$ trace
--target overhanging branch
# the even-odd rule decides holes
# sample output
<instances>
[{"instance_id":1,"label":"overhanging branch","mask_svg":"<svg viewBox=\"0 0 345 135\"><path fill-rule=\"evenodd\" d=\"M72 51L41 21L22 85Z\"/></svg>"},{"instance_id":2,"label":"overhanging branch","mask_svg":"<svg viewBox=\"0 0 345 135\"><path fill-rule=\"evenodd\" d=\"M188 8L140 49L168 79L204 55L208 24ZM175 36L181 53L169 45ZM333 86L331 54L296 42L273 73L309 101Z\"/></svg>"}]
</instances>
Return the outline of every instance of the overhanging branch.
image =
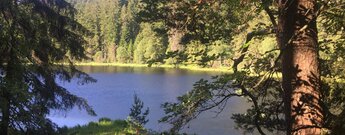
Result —
<instances>
[{"instance_id":1,"label":"overhanging branch","mask_svg":"<svg viewBox=\"0 0 345 135\"><path fill-rule=\"evenodd\" d=\"M241 50L240 55L238 58L233 59L234 62L232 68L234 72L237 72L238 70L238 65L244 60L247 50L248 52L249 46L250 45L246 45L256 36L258 36L272 34L273 32L273 30L271 29L263 29L261 30L249 32L246 36L246 39L244 44Z\"/></svg>"}]
</instances>

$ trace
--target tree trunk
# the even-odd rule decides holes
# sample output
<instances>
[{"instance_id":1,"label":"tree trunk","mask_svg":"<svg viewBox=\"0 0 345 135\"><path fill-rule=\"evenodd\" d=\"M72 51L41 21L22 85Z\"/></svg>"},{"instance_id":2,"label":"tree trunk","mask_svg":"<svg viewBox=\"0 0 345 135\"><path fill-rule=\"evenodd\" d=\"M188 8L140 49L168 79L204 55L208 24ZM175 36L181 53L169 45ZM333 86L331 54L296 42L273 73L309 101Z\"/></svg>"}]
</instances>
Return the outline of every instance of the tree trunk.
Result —
<instances>
[{"instance_id":1,"label":"tree trunk","mask_svg":"<svg viewBox=\"0 0 345 135\"><path fill-rule=\"evenodd\" d=\"M169 40L170 50L173 51L180 51L184 48L183 47L181 43L181 41L183 37L186 34L181 30L177 30L179 29L172 28L169 32Z\"/></svg>"},{"instance_id":2,"label":"tree trunk","mask_svg":"<svg viewBox=\"0 0 345 135\"><path fill-rule=\"evenodd\" d=\"M300 135L321 134L321 129L323 122L323 115L320 100L320 77L318 59L318 46L317 39L316 16L317 9L316 6L316 0L281 0L279 3L279 14L277 40L282 52L282 69L283 79L282 86L285 93L284 97L285 109L285 113L287 124L287 135Z\"/></svg>"},{"instance_id":3,"label":"tree trunk","mask_svg":"<svg viewBox=\"0 0 345 135\"><path fill-rule=\"evenodd\" d=\"M4 94L2 98L1 96L1 111L2 115L1 124L1 135L8 135L9 119L9 101L5 94L8 92L5 91L1 94Z\"/></svg>"},{"instance_id":4,"label":"tree trunk","mask_svg":"<svg viewBox=\"0 0 345 135\"><path fill-rule=\"evenodd\" d=\"M0 102L0 107L2 115L1 120L1 135L7 135L10 133L8 132L10 121L10 104L11 98L10 94L11 87L12 89L14 84L15 85L14 77L16 72L15 70L14 63L17 62L19 62L14 59L15 58L14 53L12 47L9 52L9 59L7 62L6 72L4 84L5 84L3 89L1 89Z\"/></svg>"}]
</instances>

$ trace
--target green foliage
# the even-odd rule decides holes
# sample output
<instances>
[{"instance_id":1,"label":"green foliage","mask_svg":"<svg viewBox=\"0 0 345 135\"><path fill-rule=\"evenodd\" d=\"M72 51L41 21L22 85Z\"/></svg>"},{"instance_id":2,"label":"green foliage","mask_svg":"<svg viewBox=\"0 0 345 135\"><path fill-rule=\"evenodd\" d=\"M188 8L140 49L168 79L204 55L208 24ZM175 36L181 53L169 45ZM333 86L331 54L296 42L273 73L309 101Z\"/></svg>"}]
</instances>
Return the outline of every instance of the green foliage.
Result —
<instances>
[{"instance_id":1,"label":"green foliage","mask_svg":"<svg viewBox=\"0 0 345 135\"><path fill-rule=\"evenodd\" d=\"M178 98L178 103L167 103L163 105L167 116L160 121L172 123L174 132L178 130L201 113L207 110L218 107L222 108L228 99L232 97L241 97L246 99L254 105L244 113L232 115L238 127L250 132L261 127L270 132L285 130L282 102L284 93L280 86L281 69L278 50L273 33L274 22L269 23L270 17L276 17L278 13L273 0L251 1L227 0L177 0L71 0L79 13L74 16L76 10L69 4L62 0L17 2L2 0L0 4L0 54L4 57L0 58L0 107L2 116L9 114L10 131L16 133L23 129L38 134L53 134L58 129L46 116L50 109L68 110L76 105L84 108L91 114L95 114L85 100L75 96L56 84L57 78L68 82L75 76L80 78L80 84L96 81L85 74L75 69L72 65L66 66L58 65L53 63L72 63L72 61L81 61L88 57L97 62L111 62L151 64L159 63L172 64L176 67L181 65L209 67L228 66L239 60L240 69L233 74L213 78L213 81L201 80L194 84L194 88L188 93ZM335 134L344 132L345 107L344 80L345 49L344 14L344 1L340 0L318 1L319 7L324 7L321 11L317 21L319 25L319 39L320 67L322 78L322 95L325 113L325 126ZM135 95L135 100L132 117L141 124L145 124L146 111L140 116L143 104ZM96 123L89 123L94 131L98 127L115 124L106 119ZM174 44L180 45L177 50L167 47ZM6 117L2 117L2 123L6 123ZM40 113L30 114L36 111L40 109ZM269 10L273 12L268 17ZM91 135L96 132L88 131ZM127 128L128 124L122 128Z\"/></svg>"},{"instance_id":2,"label":"green foliage","mask_svg":"<svg viewBox=\"0 0 345 135\"><path fill-rule=\"evenodd\" d=\"M228 44L225 42L221 40L216 40L218 41L212 42L212 43L209 48L210 48L207 54L212 56L213 55L217 56L218 57L225 56L232 53L231 52L231 51Z\"/></svg>"},{"instance_id":3,"label":"green foliage","mask_svg":"<svg viewBox=\"0 0 345 135\"><path fill-rule=\"evenodd\" d=\"M211 66L213 66L215 61L219 61L219 65L222 66L225 64L226 59L229 59L230 57L233 53L228 44L222 40L219 40L212 42L208 49L207 56L214 57L214 59L211 59Z\"/></svg>"},{"instance_id":4,"label":"green foliage","mask_svg":"<svg viewBox=\"0 0 345 135\"><path fill-rule=\"evenodd\" d=\"M331 134L342 134L345 130L345 126L343 122L342 122L345 118L345 108L343 103L345 102L344 83L345 77L343 73L345 68L342 68L345 63L343 56L345 52L345 34L344 30L345 26L344 21L344 15L345 9L344 10L345 1L334 0L336 1L329 1L326 6L325 11L321 15L318 21L321 22L319 28L321 27L319 36L320 50L320 59L321 75L324 77L322 85L322 93L325 98L322 99L325 105L327 117L326 121L326 125L331 132Z\"/></svg>"},{"instance_id":5,"label":"green foliage","mask_svg":"<svg viewBox=\"0 0 345 135\"><path fill-rule=\"evenodd\" d=\"M233 114L232 119L234 119L237 125L237 128L243 129L247 132L253 132L256 128L256 123L263 127L269 131L284 130L286 125L284 119L282 111L283 109L281 96L282 96L281 90L279 90L279 81L273 79L269 81L270 85L267 90L255 88L260 86L253 86L248 80L256 81L257 77L248 74L248 72L238 72L234 74L228 74L214 77L211 82L202 79L198 81L193 85L193 89L186 94L178 97L178 103L166 103L162 105L166 114L166 116L161 119L160 122L167 122L173 125L172 131L177 131L184 126L190 121L196 118L199 114L212 109L219 109L219 113L226 107L226 103L233 97L239 97L247 99L248 102L257 102L249 109L245 113ZM265 96L258 96L265 92ZM264 86L268 84L261 84Z\"/></svg>"},{"instance_id":6,"label":"green foliage","mask_svg":"<svg viewBox=\"0 0 345 135\"><path fill-rule=\"evenodd\" d=\"M344 1L342 0L334 0L332 1L326 1L329 3L320 2L321 6L323 4L327 4L325 5L324 5L326 9L321 15L321 21L324 28L327 32L335 34L339 32L343 33L345 24L345 19L344 21L345 16L344 9L345 8Z\"/></svg>"},{"instance_id":7,"label":"green foliage","mask_svg":"<svg viewBox=\"0 0 345 135\"><path fill-rule=\"evenodd\" d=\"M223 48L215 47L212 50L213 41L226 44L231 37L231 32L235 27L239 17L235 12L231 15L227 14L230 10L228 3L224 5L219 2L214 3L209 5L204 3L199 5L196 1L191 1L187 3L183 3L177 2L177 5L181 4L181 8L191 13L196 12L198 16L191 16L187 13L183 13L183 17L194 17L193 20L201 19L197 24L188 24L188 33L184 32L179 26L185 18L176 22L176 26L171 22L166 22L152 19L152 14L145 14L147 6L155 6L153 5L148 5L146 1L130 0L126 2L121 2L118 0L112 2L108 0L94 0L90 1L72 1L80 11L77 16L79 22L85 26L89 30L94 33L89 37L84 37L88 42L87 48L89 56L96 62L111 62L149 64L160 63L173 64L177 67L180 64L200 65L204 67L209 66L221 66L225 63L229 63L224 54L218 51ZM167 57L168 44L176 44L171 42L182 42L178 44L182 45L177 49L190 48L187 50L179 50L191 59L183 60L185 56L177 55L182 57ZM192 47L187 46L195 44L192 42L198 42L199 45L208 48L202 52L188 52ZM174 5L173 1L169 2L157 1L156 6L164 4L170 5ZM158 7L157 13L163 13L162 7ZM178 11L180 8L175 9L169 6L170 11ZM182 33L173 33L174 28ZM222 12L217 12L207 9L214 9ZM179 13L173 13L170 15L182 15ZM191 9L187 6L196 6ZM202 31L190 31L193 30L200 30L202 27ZM217 40L222 37L224 40ZM213 50L209 53L205 51Z\"/></svg>"},{"instance_id":8,"label":"green foliage","mask_svg":"<svg viewBox=\"0 0 345 135\"><path fill-rule=\"evenodd\" d=\"M247 132L251 132L264 128L266 132L271 132L282 133L278 131L285 131L287 125L285 119L283 105L284 93L280 86L282 85L279 79L281 79L281 70L278 51L275 51L277 47L273 41L273 37L268 34L259 34L244 43L232 47L237 47L241 50L246 47L248 50L239 53L245 57L240 61L243 65L240 71L236 71L234 74L213 78L212 83L205 80L201 80L195 83L193 89L186 94L178 97L176 103L167 103L163 104L166 116L161 119L161 122L166 122L173 125L172 131L177 131L191 120L196 118L202 112L219 107L221 112L229 98L234 97L242 97L248 100L253 106L244 113L233 114L232 119L234 119L238 128L243 129ZM344 126L343 122L345 116L343 87L344 83L343 68L344 62L341 55L344 55L344 28L343 21L344 5L343 1L329 1L325 3L320 2L320 4L327 4L325 9L321 13L321 19L317 22L321 22L320 33L319 37L324 38L320 40L320 51L321 55L320 59L322 80L322 98L325 120L322 130L329 130L325 132L336 134L341 134L344 130ZM262 18L261 11L267 7L275 4L271 1L262 1L265 3L260 3L262 7L252 7L258 16L248 23L248 26L244 26L240 28L241 32L247 33L268 28L270 24L260 23L267 18ZM203 46L196 49L192 49L187 46L187 50L191 52L198 49L204 50ZM237 35L241 38L234 37L233 41L240 39L243 42L243 35ZM182 21L175 18L170 18L170 21ZM249 12L244 10L232 13L238 13ZM208 56L213 54L208 47ZM201 27L191 31L202 31ZM199 43L192 42L191 46ZM273 13L278 12L273 8ZM194 53L186 53L190 56ZM187 11L181 8L180 11ZM160 7L156 5L154 9Z\"/></svg>"},{"instance_id":9,"label":"green foliage","mask_svg":"<svg viewBox=\"0 0 345 135\"><path fill-rule=\"evenodd\" d=\"M129 0L127 4L123 5L122 5L120 17L119 19L121 20L121 26L119 46L127 48L127 53L126 62L132 62L134 54L133 53L134 49L133 45L134 46L132 41L134 41L138 33L140 28L139 24L135 20L138 8L138 1L136 0ZM122 55L118 55L122 58L117 57L118 59L122 59L124 58ZM122 62L123 62L123 60L119 61ZM123 55L123 52L119 52L122 53Z\"/></svg>"},{"instance_id":10,"label":"green foliage","mask_svg":"<svg viewBox=\"0 0 345 135\"><path fill-rule=\"evenodd\" d=\"M185 49L182 51L168 52L165 57L165 59L168 59L166 63L177 64L181 64L181 63L189 65L193 65L193 64L204 67L209 66L213 66L218 64L218 66L222 66L223 62L224 63L225 59L229 58L229 56L231 53L230 48L229 50L229 45L222 40L215 41L211 43L207 44L201 43L201 41L195 41L193 40L187 44Z\"/></svg>"},{"instance_id":11,"label":"green foliage","mask_svg":"<svg viewBox=\"0 0 345 135\"><path fill-rule=\"evenodd\" d=\"M126 63L128 62L130 58L128 50L126 47L127 46L119 46L116 50L117 53L116 54L117 61L121 63Z\"/></svg>"},{"instance_id":12,"label":"green foliage","mask_svg":"<svg viewBox=\"0 0 345 135\"><path fill-rule=\"evenodd\" d=\"M186 53L189 60L188 61L188 62L193 63L200 61L201 61L203 56L206 55L207 49L206 45L201 43L200 41L191 41L187 46L185 50L185 54Z\"/></svg>"},{"instance_id":13,"label":"green foliage","mask_svg":"<svg viewBox=\"0 0 345 135\"><path fill-rule=\"evenodd\" d=\"M130 129L134 129L136 132L136 134L146 134L146 129L145 131L144 125L150 120L146 119L146 118L149 113L149 108L148 108L143 112L142 113L144 106L144 102L140 100L140 99L136 93L134 95L134 103L132 105L131 112L130 112L128 117L126 121L129 123L129 127Z\"/></svg>"},{"instance_id":14,"label":"green foliage","mask_svg":"<svg viewBox=\"0 0 345 135\"><path fill-rule=\"evenodd\" d=\"M164 43L164 37L160 36L158 36L156 32L154 30L155 26L152 25L147 23L142 23L141 26L141 30L137 36L137 37L134 43L136 48L135 47L134 54L134 62L137 63L148 63L148 62L153 60L157 60L163 57L166 49L166 45Z\"/></svg>"},{"instance_id":15,"label":"green foliage","mask_svg":"<svg viewBox=\"0 0 345 135\"><path fill-rule=\"evenodd\" d=\"M131 127L127 120L113 120L113 121L108 118L102 118L97 122L90 122L89 124L82 126L79 125L74 127L70 128L65 127L60 129L60 134L75 135L125 135L136 135L137 133L136 129ZM159 132L151 130L141 129L144 130L139 133L141 135L169 135L173 133L167 132ZM186 134L180 134L174 133L174 135L188 135Z\"/></svg>"},{"instance_id":16,"label":"green foliage","mask_svg":"<svg viewBox=\"0 0 345 135\"><path fill-rule=\"evenodd\" d=\"M239 1L200 1L196 0L186 1L170 1L160 0L156 1L148 0L142 0L141 5L142 9L139 13L140 20L146 22L160 22L165 25L165 29L169 35L169 40L171 47L170 51L165 55L166 63L175 65L182 64L186 64L191 65L195 64L203 67L210 66L221 66L225 63L229 63L226 59L225 53L218 52L221 47L208 47L214 45L213 42L218 42L223 39L221 42L226 43L230 40L234 31L239 24L243 23L248 20L242 18L243 9L249 9L250 7L243 4ZM186 58L181 55L177 55L177 53L172 53L177 50L186 55ZM245 15L250 19L250 13ZM181 45L175 45L177 44L183 44ZM209 54L208 51L212 51Z\"/></svg>"},{"instance_id":17,"label":"green foliage","mask_svg":"<svg viewBox=\"0 0 345 135\"><path fill-rule=\"evenodd\" d=\"M91 115L95 115L93 109L88 105L86 100L72 94L62 87L57 84L57 80L68 81L75 77L80 84L95 82L95 80L86 74L76 69L71 62L72 60L81 60L86 58L83 46L84 41L82 36L90 33L87 30L74 20L73 17L75 10L70 4L62 0L46 1L40 1L36 0L30 1L20 1L2 0L0 3L0 20L1 30L0 35L1 43L0 52L2 56L0 59L0 99L1 129L2 134L7 134L5 129L22 134L54 134L58 127L46 117L52 109L65 111L77 106L85 110ZM64 62L70 63L65 65L54 64Z\"/></svg>"},{"instance_id":18,"label":"green foliage","mask_svg":"<svg viewBox=\"0 0 345 135\"><path fill-rule=\"evenodd\" d=\"M90 122L88 125L80 126L79 125L74 127L67 130L67 134L70 135L94 135L115 134L134 134L135 131L128 129L129 127L128 123L124 120L115 120L113 121L107 118L102 118L97 122Z\"/></svg>"},{"instance_id":19,"label":"green foliage","mask_svg":"<svg viewBox=\"0 0 345 135\"><path fill-rule=\"evenodd\" d=\"M134 94L134 102L131 109L130 108L129 121L141 127L145 125L149 120L145 118L148 116L149 112L149 108L147 108L143 113L142 111L144 110L142 110L144 106L143 100L142 102L141 99L136 95L138 94Z\"/></svg>"},{"instance_id":20,"label":"green foliage","mask_svg":"<svg viewBox=\"0 0 345 135\"><path fill-rule=\"evenodd\" d=\"M180 1L168 0L142 0L142 9L139 14L141 20L149 22L162 22L166 25L169 30L177 29L178 30L186 31L187 33L185 38L188 38L187 41L191 40L198 40L203 43L218 40L221 38L225 38L226 39L230 38L232 30L236 27L236 24L241 24L240 20L243 14L236 14L239 12L232 12L233 9L239 9L240 7L243 9L248 9L248 7L244 5L240 5L241 1L236 0L226 1L221 0L219 1L209 1L209 2L197 0Z\"/></svg>"},{"instance_id":21,"label":"green foliage","mask_svg":"<svg viewBox=\"0 0 345 135\"><path fill-rule=\"evenodd\" d=\"M77 1L71 0L75 5L78 11L78 13L76 17L78 22L80 23L93 33L93 34L89 36L85 36L84 38L87 42L87 48L89 55L89 57L93 58L93 61L103 62L110 61L115 61L115 46L119 44L120 37L122 24L120 18L121 10L121 2L118 0L113 1L111 0L101 0L81 1ZM102 54L97 53L99 50Z\"/></svg>"},{"instance_id":22,"label":"green foliage","mask_svg":"<svg viewBox=\"0 0 345 135\"><path fill-rule=\"evenodd\" d=\"M188 60L188 56L183 52L177 51L172 51L174 52L169 51L168 53L167 51L166 57L166 61L168 64L172 64L175 66L173 67L178 67L178 65L183 63L184 62Z\"/></svg>"}]
</instances>

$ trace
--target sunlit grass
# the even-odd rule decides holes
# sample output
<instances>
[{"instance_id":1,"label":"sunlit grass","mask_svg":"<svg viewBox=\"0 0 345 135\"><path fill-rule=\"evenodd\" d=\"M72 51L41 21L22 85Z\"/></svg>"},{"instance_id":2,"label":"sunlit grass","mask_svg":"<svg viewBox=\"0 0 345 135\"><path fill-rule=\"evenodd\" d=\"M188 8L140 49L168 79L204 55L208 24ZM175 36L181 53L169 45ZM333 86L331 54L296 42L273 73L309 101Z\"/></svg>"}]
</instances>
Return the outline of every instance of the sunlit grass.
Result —
<instances>
[{"instance_id":1,"label":"sunlit grass","mask_svg":"<svg viewBox=\"0 0 345 135\"><path fill-rule=\"evenodd\" d=\"M230 67L224 67L226 66L214 68L205 68L195 65L179 65L176 67L175 65L161 64L155 64L150 67L169 68L176 68L189 70L193 71L197 71L216 72L233 73L233 72ZM85 63L74 63L74 65L81 66L109 66L128 67L148 67L148 64L144 64L126 63L108 63L92 62L89 62ZM341 83L345 83L345 80L340 78L336 78L322 77L321 79L326 82L333 81ZM281 72L276 72L278 73L274 73L272 77L276 79L282 79L282 75ZM261 72L260 75L266 74L267 76L267 72ZM257 76L258 74L251 74L248 76ZM241 69L238 70L241 71Z\"/></svg>"},{"instance_id":2,"label":"sunlit grass","mask_svg":"<svg viewBox=\"0 0 345 135\"><path fill-rule=\"evenodd\" d=\"M108 119L100 119L99 122L90 122L89 124L82 126L78 126L68 129L68 135L124 135L133 134L136 132L131 130L130 131L128 123L124 120L118 120L112 121Z\"/></svg>"},{"instance_id":3,"label":"sunlit grass","mask_svg":"<svg viewBox=\"0 0 345 135\"><path fill-rule=\"evenodd\" d=\"M189 70L198 71L210 71L221 72L232 73L232 71L229 67L225 67L209 68L205 68L195 65L179 65L176 67L175 65L159 64L155 64L150 67L170 68L176 68ZM75 65L82 66L111 66L128 67L148 67L148 64L142 64L124 63L103 63L93 62L90 62L86 63L75 63Z\"/></svg>"}]
</instances>

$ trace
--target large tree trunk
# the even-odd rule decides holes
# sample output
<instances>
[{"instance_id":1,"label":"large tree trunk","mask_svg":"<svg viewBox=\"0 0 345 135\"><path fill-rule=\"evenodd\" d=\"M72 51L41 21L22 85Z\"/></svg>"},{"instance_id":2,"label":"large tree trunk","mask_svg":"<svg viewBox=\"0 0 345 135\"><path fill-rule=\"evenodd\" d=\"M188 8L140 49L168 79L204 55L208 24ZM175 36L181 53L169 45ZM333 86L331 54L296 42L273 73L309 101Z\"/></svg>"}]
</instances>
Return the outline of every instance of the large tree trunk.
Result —
<instances>
[{"instance_id":1,"label":"large tree trunk","mask_svg":"<svg viewBox=\"0 0 345 135\"><path fill-rule=\"evenodd\" d=\"M185 34L182 30L177 30L179 29L172 28L169 32L169 40L170 50L173 51L179 51L183 50L183 47L181 43L182 39Z\"/></svg>"},{"instance_id":2,"label":"large tree trunk","mask_svg":"<svg viewBox=\"0 0 345 135\"><path fill-rule=\"evenodd\" d=\"M316 6L316 0L281 0L279 4L279 17L277 37L282 53L282 59L283 89L285 93L284 102L285 100L285 112L287 123L287 134L299 135L314 134L321 134L321 129L323 122L323 115L320 100L320 79L318 59L318 46L317 39L316 16L317 9Z\"/></svg>"}]
</instances>

